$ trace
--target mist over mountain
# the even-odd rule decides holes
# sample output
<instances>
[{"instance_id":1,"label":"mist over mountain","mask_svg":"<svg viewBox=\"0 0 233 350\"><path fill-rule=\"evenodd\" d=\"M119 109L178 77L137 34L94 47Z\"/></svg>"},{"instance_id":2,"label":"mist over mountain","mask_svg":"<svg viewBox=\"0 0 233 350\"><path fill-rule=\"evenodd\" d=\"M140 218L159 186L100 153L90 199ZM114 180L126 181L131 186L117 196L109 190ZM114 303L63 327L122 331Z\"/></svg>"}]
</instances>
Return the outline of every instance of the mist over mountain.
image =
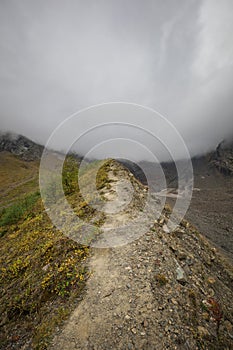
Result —
<instances>
[{"instance_id":1,"label":"mist over mountain","mask_svg":"<svg viewBox=\"0 0 233 350\"><path fill-rule=\"evenodd\" d=\"M38 2L9 0L0 2L0 129L23 135L43 145L55 128L69 116L79 110L99 103L121 101L144 105L154 109L168 119L176 128L183 138L192 156L213 150L221 140L231 138L233 134L233 77L233 45L232 41L233 23L233 2L229 0L186 0L176 1L150 0L146 2L138 1L116 1L84 2L71 0L67 2L61 1L42 1ZM54 147L61 149L70 137L64 135ZM171 148L176 149L176 141L171 134ZM165 139L166 129L160 132L161 139ZM116 121L110 114L108 118L109 122ZM108 136L108 131L102 130L102 134ZM121 131L117 130L116 135L121 136ZM95 144L95 136L91 139ZM182 154L176 156L182 159Z\"/></svg>"},{"instance_id":2,"label":"mist over mountain","mask_svg":"<svg viewBox=\"0 0 233 350\"><path fill-rule=\"evenodd\" d=\"M0 134L0 152L5 151L7 151L17 156L18 156L24 160L30 161L33 160L40 159L41 156L43 151L43 146L39 145L35 143L29 139L21 135L11 134L12 133L8 133L4 134Z\"/></svg>"}]
</instances>

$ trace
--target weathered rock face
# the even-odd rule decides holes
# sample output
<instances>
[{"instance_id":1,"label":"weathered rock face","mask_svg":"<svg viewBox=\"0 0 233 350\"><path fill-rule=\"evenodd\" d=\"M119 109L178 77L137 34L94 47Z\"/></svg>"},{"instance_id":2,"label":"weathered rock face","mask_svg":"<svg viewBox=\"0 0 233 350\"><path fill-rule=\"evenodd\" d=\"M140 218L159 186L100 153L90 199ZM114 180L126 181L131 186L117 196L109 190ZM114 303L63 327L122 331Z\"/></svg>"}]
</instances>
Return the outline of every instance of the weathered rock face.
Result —
<instances>
[{"instance_id":1,"label":"weathered rock face","mask_svg":"<svg viewBox=\"0 0 233 350\"><path fill-rule=\"evenodd\" d=\"M43 150L43 146L37 144L25 137L20 135L12 135L8 133L0 135L0 152L5 151L7 151L18 156L24 160L29 161L35 160L40 158Z\"/></svg>"},{"instance_id":2,"label":"weathered rock face","mask_svg":"<svg viewBox=\"0 0 233 350\"><path fill-rule=\"evenodd\" d=\"M210 164L214 165L219 171L225 175L233 175L233 143L227 144L223 142L221 142L217 147L214 153L211 155Z\"/></svg>"}]
</instances>

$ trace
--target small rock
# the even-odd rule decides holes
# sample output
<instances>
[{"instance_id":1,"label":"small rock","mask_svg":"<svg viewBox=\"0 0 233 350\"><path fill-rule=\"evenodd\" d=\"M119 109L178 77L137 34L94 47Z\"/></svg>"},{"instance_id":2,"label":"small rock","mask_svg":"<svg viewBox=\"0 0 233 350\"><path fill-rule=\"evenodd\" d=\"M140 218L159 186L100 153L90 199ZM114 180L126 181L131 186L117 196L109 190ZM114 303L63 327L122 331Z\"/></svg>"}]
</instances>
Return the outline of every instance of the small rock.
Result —
<instances>
[{"instance_id":1,"label":"small rock","mask_svg":"<svg viewBox=\"0 0 233 350\"><path fill-rule=\"evenodd\" d=\"M185 230L179 227L175 232L177 236L181 238L185 233Z\"/></svg>"},{"instance_id":2,"label":"small rock","mask_svg":"<svg viewBox=\"0 0 233 350\"><path fill-rule=\"evenodd\" d=\"M178 251L177 254L178 259L181 260L185 260L187 258L187 254L183 251Z\"/></svg>"},{"instance_id":3,"label":"small rock","mask_svg":"<svg viewBox=\"0 0 233 350\"><path fill-rule=\"evenodd\" d=\"M133 334L136 334L137 332L136 328L132 328L131 331Z\"/></svg>"},{"instance_id":4,"label":"small rock","mask_svg":"<svg viewBox=\"0 0 233 350\"><path fill-rule=\"evenodd\" d=\"M42 268L43 271L47 271L50 265L51 264L48 264L43 267Z\"/></svg>"},{"instance_id":5,"label":"small rock","mask_svg":"<svg viewBox=\"0 0 233 350\"><path fill-rule=\"evenodd\" d=\"M165 223L163 226L163 230L165 233L169 233L170 231L167 225Z\"/></svg>"},{"instance_id":6,"label":"small rock","mask_svg":"<svg viewBox=\"0 0 233 350\"><path fill-rule=\"evenodd\" d=\"M178 282L183 283L187 282L186 281L185 274L184 275L184 271L179 265L176 270L177 276L176 278Z\"/></svg>"},{"instance_id":7,"label":"small rock","mask_svg":"<svg viewBox=\"0 0 233 350\"><path fill-rule=\"evenodd\" d=\"M209 336L210 334L208 330L204 327L203 326L199 326L197 327L198 331L198 332L201 338L204 338Z\"/></svg>"},{"instance_id":8,"label":"small rock","mask_svg":"<svg viewBox=\"0 0 233 350\"><path fill-rule=\"evenodd\" d=\"M165 220L166 219L162 218L159 220L159 224L162 224L160 225L164 224Z\"/></svg>"},{"instance_id":9,"label":"small rock","mask_svg":"<svg viewBox=\"0 0 233 350\"><path fill-rule=\"evenodd\" d=\"M191 257L187 257L186 262L188 266L194 265L193 264L193 259Z\"/></svg>"},{"instance_id":10,"label":"small rock","mask_svg":"<svg viewBox=\"0 0 233 350\"><path fill-rule=\"evenodd\" d=\"M209 284L213 284L217 281L212 277L209 277L207 281Z\"/></svg>"},{"instance_id":11,"label":"small rock","mask_svg":"<svg viewBox=\"0 0 233 350\"><path fill-rule=\"evenodd\" d=\"M131 270L133 269L129 266L125 267L125 270Z\"/></svg>"},{"instance_id":12,"label":"small rock","mask_svg":"<svg viewBox=\"0 0 233 350\"><path fill-rule=\"evenodd\" d=\"M126 315L125 318L126 320L130 320L130 316L128 315Z\"/></svg>"},{"instance_id":13,"label":"small rock","mask_svg":"<svg viewBox=\"0 0 233 350\"><path fill-rule=\"evenodd\" d=\"M209 289L208 290L208 295L209 297L213 297L215 295L215 291L211 288Z\"/></svg>"},{"instance_id":14,"label":"small rock","mask_svg":"<svg viewBox=\"0 0 233 350\"><path fill-rule=\"evenodd\" d=\"M185 220L184 219L181 223L181 227L182 226L185 228L189 228L190 225L189 222L188 222Z\"/></svg>"}]
</instances>

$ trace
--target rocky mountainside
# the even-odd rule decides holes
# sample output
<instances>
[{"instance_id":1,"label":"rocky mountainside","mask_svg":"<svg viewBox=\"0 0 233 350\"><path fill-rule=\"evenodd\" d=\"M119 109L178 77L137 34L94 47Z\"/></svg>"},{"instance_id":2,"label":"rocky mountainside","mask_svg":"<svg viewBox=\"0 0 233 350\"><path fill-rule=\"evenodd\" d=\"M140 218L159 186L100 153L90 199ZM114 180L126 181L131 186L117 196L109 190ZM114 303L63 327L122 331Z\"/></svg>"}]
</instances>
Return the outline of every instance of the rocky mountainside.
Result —
<instances>
[{"instance_id":1,"label":"rocky mountainside","mask_svg":"<svg viewBox=\"0 0 233 350\"><path fill-rule=\"evenodd\" d=\"M185 218L191 222L209 239L229 257L233 262L233 219L232 214L233 192L233 178L232 174L233 154L233 143L220 143L215 151L203 156L192 158L194 178L194 190L192 196L191 204ZM150 175L154 175L154 188L157 192L163 190L156 184L156 173L159 172L159 164L157 171L155 166L148 162L142 162L140 167L127 161L123 161L123 164L141 181L146 184L145 176L141 168L144 167ZM167 194L173 193L174 198L177 191L177 173L175 163L163 163L162 166L167 182ZM172 206L176 200L168 196L167 201Z\"/></svg>"},{"instance_id":2,"label":"rocky mountainside","mask_svg":"<svg viewBox=\"0 0 233 350\"><path fill-rule=\"evenodd\" d=\"M223 141L216 147L215 151L209 153L203 156L197 156L192 158L192 161L194 173L194 178L197 173L200 174L201 171L216 174L215 170L225 175L233 176L233 142L226 142ZM137 165L127 160L120 160L142 183L146 184L146 178L144 173L142 169L145 168L149 173L152 171L160 173L159 172L160 165L158 165L156 171L156 165L149 162L143 161ZM161 164L162 168L166 177L167 186L177 188L177 175L176 166L174 162L165 162ZM160 190L160 188L156 188L156 180L154 184L156 190Z\"/></svg>"},{"instance_id":3,"label":"rocky mountainside","mask_svg":"<svg viewBox=\"0 0 233 350\"><path fill-rule=\"evenodd\" d=\"M160 350L169 349L231 349L233 345L233 307L231 302L233 295L232 283L233 271L227 262L215 248L209 244L203 236L191 225L187 221L183 221L173 233L168 233L166 224L171 212L167 205L160 218L155 220L145 234L130 243L122 246L102 249L92 248L88 266L92 273L87 283L86 293L84 298L62 328L58 329L51 345L51 350L96 349L100 350L119 349L156 349ZM107 204L115 199L114 195L119 196L122 179L131 181L134 185L135 193L135 200L127 213L121 211L113 214L108 214L102 226L103 232L116 228L120 218L127 234L127 220L140 212L141 197L143 189L122 166L115 162L111 162L108 171L110 181L107 187L102 187L102 194L105 198ZM101 233L98 238L101 243Z\"/></svg>"},{"instance_id":4,"label":"rocky mountainside","mask_svg":"<svg viewBox=\"0 0 233 350\"><path fill-rule=\"evenodd\" d=\"M220 142L215 151L210 156L210 164L217 168L219 171L225 175L233 175L233 143L230 143Z\"/></svg>"},{"instance_id":5,"label":"rocky mountainside","mask_svg":"<svg viewBox=\"0 0 233 350\"><path fill-rule=\"evenodd\" d=\"M3 133L5 134L0 134L0 152L5 151L7 151L13 154L18 156L22 159L28 161L30 161L40 159L43 150L43 146L40 145L21 135L15 135L8 133Z\"/></svg>"}]
</instances>

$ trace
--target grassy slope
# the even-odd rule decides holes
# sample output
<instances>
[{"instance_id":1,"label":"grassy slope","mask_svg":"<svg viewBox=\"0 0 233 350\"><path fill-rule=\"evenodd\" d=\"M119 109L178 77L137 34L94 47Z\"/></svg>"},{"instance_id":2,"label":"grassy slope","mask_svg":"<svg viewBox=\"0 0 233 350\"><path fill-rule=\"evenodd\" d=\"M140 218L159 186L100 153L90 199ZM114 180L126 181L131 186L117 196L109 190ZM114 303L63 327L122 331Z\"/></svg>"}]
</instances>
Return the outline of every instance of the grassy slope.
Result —
<instances>
[{"instance_id":1,"label":"grassy slope","mask_svg":"<svg viewBox=\"0 0 233 350\"><path fill-rule=\"evenodd\" d=\"M26 162L18 158L12 154L8 152L0 152L0 209L4 207L8 206L16 200L18 200L23 197L27 194L36 191L38 188L38 175L39 163L38 161Z\"/></svg>"},{"instance_id":2,"label":"grassy slope","mask_svg":"<svg viewBox=\"0 0 233 350\"><path fill-rule=\"evenodd\" d=\"M88 274L85 264L89 249L67 238L53 226L44 210L38 191L37 178L33 187L23 196L21 189L17 192L17 201L2 211L0 218L0 293L1 297L0 304L1 321L0 326L0 349L21 348L19 347L27 343L30 349L46 349L51 335L56 327L68 316L78 300L82 297L83 291ZM24 162L9 154L1 154L1 165L5 165L1 172L1 182L4 186L3 190L10 189L31 176L38 174L38 164L31 162ZM94 213L78 192L78 186L76 180L77 170L75 170L75 161L70 157L66 162L64 174L64 188L68 200L78 214L86 220L92 219ZM97 185L100 189L108 180L105 165L98 174ZM93 171L91 165L86 171L85 175L87 182ZM4 198L4 203L13 199L11 189ZM104 217L96 223L100 226L104 219Z\"/></svg>"}]
</instances>

